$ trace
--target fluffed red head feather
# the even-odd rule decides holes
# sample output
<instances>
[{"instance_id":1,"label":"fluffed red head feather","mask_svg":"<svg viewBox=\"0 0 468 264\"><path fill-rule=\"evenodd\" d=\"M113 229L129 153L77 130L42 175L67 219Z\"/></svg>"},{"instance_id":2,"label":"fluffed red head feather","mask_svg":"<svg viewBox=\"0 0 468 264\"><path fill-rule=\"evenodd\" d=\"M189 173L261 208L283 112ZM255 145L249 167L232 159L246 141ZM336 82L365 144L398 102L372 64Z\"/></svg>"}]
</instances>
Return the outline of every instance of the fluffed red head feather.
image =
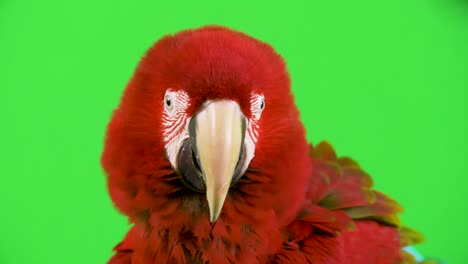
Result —
<instances>
[{"instance_id":1,"label":"fluffed red head feather","mask_svg":"<svg viewBox=\"0 0 468 264\"><path fill-rule=\"evenodd\" d=\"M120 105L115 111L109 125L102 160L102 164L106 172L109 191L114 204L132 220L146 239L138 245L147 252L152 250L156 260L169 261L168 253L165 260L159 252L164 250L162 245L184 241L184 247L172 247L172 257L176 258L193 251L189 247L200 247L202 241L209 242L201 256L189 256L195 258L214 260L218 258L236 260L248 259L249 245L259 254L270 250L262 247L279 247L281 236L277 228L293 219L304 200L306 183L310 174L310 161L304 129L300 121L290 88L290 80L283 60L269 45L236 31L221 27L209 26L164 37L153 46L139 64L123 95ZM205 102L213 100L229 100L237 102L246 119L253 118L251 94L261 94L264 98L265 109L257 123L255 154L244 174L230 189L216 224L210 224L209 211L206 195L186 187L167 155L167 147L164 138L164 104L168 89L173 92L183 92L189 100L184 114L190 118L199 112ZM271 240L258 246L254 241L264 238ZM229 235L229 244L222 240ZM146 258L144 253L139 258Z\"/></svg>"}]
</instances>

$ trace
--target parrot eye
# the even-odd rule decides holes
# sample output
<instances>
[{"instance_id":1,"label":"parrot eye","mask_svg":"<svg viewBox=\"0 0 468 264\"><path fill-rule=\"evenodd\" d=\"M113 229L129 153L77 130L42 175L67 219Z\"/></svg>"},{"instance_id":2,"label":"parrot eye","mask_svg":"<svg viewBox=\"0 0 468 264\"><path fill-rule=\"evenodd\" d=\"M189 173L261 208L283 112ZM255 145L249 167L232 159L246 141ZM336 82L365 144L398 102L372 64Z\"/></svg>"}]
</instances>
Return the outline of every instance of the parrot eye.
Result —
<instances>
[{"instance_id":1,"label":"parrot eye","mask_svg":"<svg viewBox=\"0 0 468 264\"><path fill-rule=\"evenodd\" d=\"M170 113L171 112L173 111L174 107L174 96L171 92L167 92L165 96L164 101L165 110Z\"/></svg>"},{"instance_id":2,"label":"parrot eye","mask_svg":"<svg viewBox=\"0 0 468 264\"><path fill-rule=\"evenodd\" d=\"M251 104L251 109L253 117L255 120L259 120L263 111L265 108L265 99L263 95L261 94L254 94L252 95Z\"/></svg>"},{"instance_id":3,"label":"parrot eye","mask_svg":"<svg viewBox=\"0 0 468 264\"><path fill-rule=\"evenodd\" d=\"M265 101L263 97L263 95L261 100L260 107L260 111L263 111L265 107Z\"/></svg>"}]
</instances>

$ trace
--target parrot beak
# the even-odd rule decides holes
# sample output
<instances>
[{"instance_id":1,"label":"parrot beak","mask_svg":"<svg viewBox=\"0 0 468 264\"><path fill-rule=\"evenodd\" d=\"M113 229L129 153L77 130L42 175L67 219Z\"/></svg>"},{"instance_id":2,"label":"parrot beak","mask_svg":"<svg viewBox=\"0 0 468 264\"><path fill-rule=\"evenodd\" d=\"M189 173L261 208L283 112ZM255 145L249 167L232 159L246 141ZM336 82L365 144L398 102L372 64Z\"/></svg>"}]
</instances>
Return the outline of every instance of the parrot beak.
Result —
<instances>
[{"instance_id":1,"label":"parrot beak","mask_svg":"<svg viewBox=\"0 0 468 264\"><path fill-rule=\"evenodd\" d=\"M212 223L216 221L220 213L227 195L240 160L244 140L246 123L245 118L239 106L236 102L223 100L208 102L204 105L203 109L193 117L189 131L192 146L201 170L203 179L206 187L206 194L210 212L210 222Z\"/></svg>"}]
</instances>

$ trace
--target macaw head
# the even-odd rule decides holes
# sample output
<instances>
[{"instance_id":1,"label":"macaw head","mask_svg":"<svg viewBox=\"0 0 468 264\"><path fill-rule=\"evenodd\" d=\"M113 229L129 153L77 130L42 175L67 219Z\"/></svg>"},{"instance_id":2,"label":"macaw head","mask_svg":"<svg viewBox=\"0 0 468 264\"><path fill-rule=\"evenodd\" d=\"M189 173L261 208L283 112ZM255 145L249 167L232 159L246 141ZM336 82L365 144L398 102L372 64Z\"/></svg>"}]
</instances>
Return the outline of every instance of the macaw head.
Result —
<instances>
[{"instance_id":1,"label":"macaw head","mask_svg":"<svg viewBox=\"0 0 468 264\"><path fill-rule=\"evenodd\" d=\"M103 166L108 176L108 184L112 200L121 211L133 218L144 216L167 220L168 226L179 217L191 222L201 217L213 223L220 217L226 220L236 218L252 221L257 211L272 211L280 222L292 218L304 197L306 181L310 173L307 142L290 89L290 80L282 58L268 45L244 34L223 27L209 26L164 37L151 48L140 62L109 125L102 161Z\"/></svg>"}]
</instances>

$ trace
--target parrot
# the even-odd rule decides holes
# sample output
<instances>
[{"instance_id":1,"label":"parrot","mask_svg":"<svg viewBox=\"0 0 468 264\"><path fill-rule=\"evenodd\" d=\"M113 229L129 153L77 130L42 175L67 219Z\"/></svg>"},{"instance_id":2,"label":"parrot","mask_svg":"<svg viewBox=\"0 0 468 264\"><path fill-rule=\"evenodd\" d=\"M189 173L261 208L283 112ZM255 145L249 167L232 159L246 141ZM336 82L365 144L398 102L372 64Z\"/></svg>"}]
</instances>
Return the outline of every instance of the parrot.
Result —
<instances>
[{"instance_id":1,"label":"parrot","mask_svg":"<svg viewBox=\"0 0 468 264\"><path fill-rule=\"evenodd\" d=\"M402 224L399 215L403 210L399 203L385 194L374 189L372 177L352 158L338 155L329 142L309 143L291 88L291 79L284 59L271 45L240 31L219 25L207 25L166 35L153 44L140 60L125 88L118 105L113 111L106 129L101 163L106 179L106 189L115 208L129 220L130 228L123 238L114 248L107 264L193 263L197 264L258 263L331 263L379 263L422 263L405 249L424 240L420 233Z\"/></svg>"}]
</instances>

